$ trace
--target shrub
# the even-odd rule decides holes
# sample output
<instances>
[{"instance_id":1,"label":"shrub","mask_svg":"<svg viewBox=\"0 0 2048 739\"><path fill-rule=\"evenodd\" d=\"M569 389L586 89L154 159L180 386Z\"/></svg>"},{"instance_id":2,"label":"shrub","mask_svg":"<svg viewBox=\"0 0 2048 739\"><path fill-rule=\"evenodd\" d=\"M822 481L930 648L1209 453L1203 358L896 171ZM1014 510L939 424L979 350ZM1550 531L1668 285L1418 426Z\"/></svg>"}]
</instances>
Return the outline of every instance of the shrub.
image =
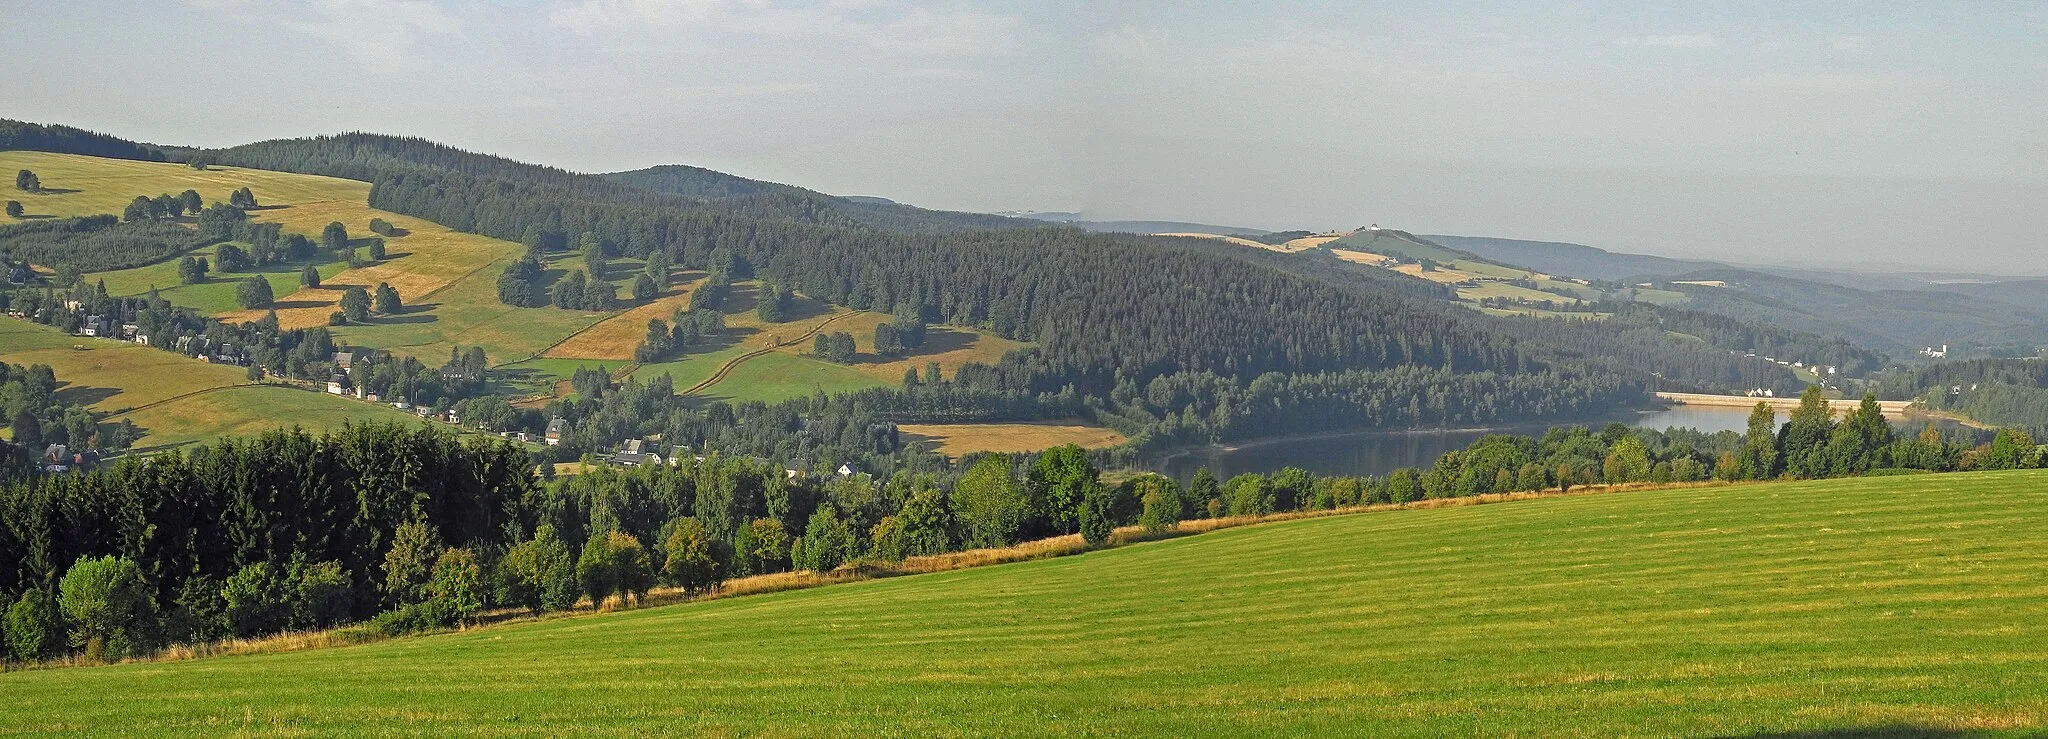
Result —
<instances>
[{"instance_id":1,"label":"shrub","mask_svg":"<svg viewBox=\"0 0 2048 739\"><path fill-rule=\"evenodd\" d=\"M793 566L798 569L825 572L836 568L856 554L854 532L839 516L833 505L821 505L808 521L804 535L792 547Z\"/></svg>"},{"instance_id":2,"label":"shrub","mask_svg":"<svg viewBox=\"0 0 2048 739\"><path fill-rule=\"evenodd\" d=\"M709 535L695 518L683 517L672 523L664 545L666 559L663 564L663 574L669 583L690 592L697 592L715 588L722 580L719 564L715 558Z\"/></svg>"},{"instance_id":3,"label":"shrub","mask_svg":"<svg viewBox=\"0 0 2048 739\"><path fill-rule=\"evenodd\" d=\"M227 631L237 637L248 637L278 632L287 625L292 614L290 595L282 574L268 562L258 562L243 567L222 584L223 618Z\"/></svg>"},{"instance_id":4,"label":"shrub","mask_svg":"<svg viewBox=\"0 0 2048 739\"><path fill-rule=\"evenodd\" d=\"M21 661L32 661L45 658L55 651L61 633L55 606L46 590L29 589L5 611L4 622L0 622L0 636L4 636L4 652Z\"/></svg>"},{"instance_id":5,"label":"shrub","mask_svg":"<svg viewBox=\"0 0 2048 739\"><path fill-rule=\"evenodd\" d=\"M565 545L560 541L551 525L543 524L538 528L533 539L514 546L499 563L497 600L501 603L520 606L536 612L567 610L573 606L579 594L575 577L575 565Z\"/></svg>"},{"instance_id":6,"label":"shrub","mask_svg":"<svg viewBox=\"0 0 2048 739\"><path fill-rule=\"evenodd\" d=\"M96 559L82 557L66 572L59 585L59 605L65 621L70 627L71 645L83 648L88 659L100 661L118 660L143 646L140 638L150 619L150 602L143 590L139 567L132 560L108 556Z\"/></svg>"},{"instance_id":7,"label":"shrub","mask_svg":"<svg viewBox=\"0 0 2048 739\"><path fill-rule=\"evenodd\" d=\"M1274 511L1273 492L1266 479L1262 476L1248 473L1233 477L1224 486L1224 500L1229 515L1238 516L1264 516Z\"/></svg>"},{"instance_id":8,"label":"shrub","mask_svg":"<svg viewBox=\"0 0 2048 739\"><path fill-rule=\"evenodd\" d=\"M474 554L469 549L449 548L441 551L434 564L431 576L426 588L426 598L419 608L423 617L430 623L440 626L456 625L474 619L484 606L484 591L481 569Z\"/></svg>"},{"instance_id":9,"label":"shrub","mask_svg":"<svg viewBox=\"0 0 2048 739\"><path fill-rule=\"evenodd\" d=\"M953 488L953 506L964 537L963 547L1003 547L1017 543L1030 509L1022 487L1013 476L1010 458L1006 455L988 455L979 460L966 471Z\"/></svg>"},{"instance_id":10,"label":"shrub","mask_svg":"<svg viewBox=\"0 0 2048 739\"><path fill-rule=\"evenodd\" d=\"M443 547L436 532L424 522L416 520L399 526L395 531L392 547L388 550L383 567L385 578L383 588L388 602L394 607L420 603L428 597L427 585Z\"/></svg>"},{"instance_id":11,"label":"shrub","mask_svg":"<svg viewBox=\"0 0 2048 739\"><path fill-rule=\"evenodd\" d=\"M1154 476L1150 484L1142 486L1141 500L1142 510L1137 523L1147 531L1157 532L1176 528L1180 519L1183 505L1178 492L1172 481Z\"/></svg>"},{"instance_id":12,"label":"shrub","mask_svg":"<svg viewBox=\"0 0 2048 739\"><path fill-rule=\"evenodd\" d=\"M1100 545L1107 542L1114 530L1116 523L1113 513L1110 492L1107 487L1099 483L1095 483L1088 486L1084 491L1080 509L1080 532L1087 543L1091 545Z\"/></svg>"},{"instance_id":13,"label":"shrub","mask_svg":"<svg viewBox=\"0 0 2048 739\"><path fill-rule=\"evenodd\" d=\"M338 562L307 563L302 556L294 559L290 581L296 591L292 600L290 627L300 629L325 628L347 620L353 604L353 594L349 575Z\"/></svg>"}]
</instances>

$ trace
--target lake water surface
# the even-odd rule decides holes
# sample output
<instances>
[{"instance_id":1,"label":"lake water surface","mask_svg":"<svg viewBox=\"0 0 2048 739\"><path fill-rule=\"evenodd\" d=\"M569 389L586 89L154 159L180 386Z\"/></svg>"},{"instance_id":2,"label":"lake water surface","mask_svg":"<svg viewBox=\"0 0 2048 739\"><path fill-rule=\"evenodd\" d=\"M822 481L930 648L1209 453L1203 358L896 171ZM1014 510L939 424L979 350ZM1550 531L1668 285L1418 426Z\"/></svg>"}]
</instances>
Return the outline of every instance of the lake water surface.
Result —
<instances>
[{"instance_id":1,"label":"lake water surface","mask_svg":"<svg viewBox=\"0 0 2048 739\"><path fill-rule=\"evenodd\" d=\"M1484 435L1498 433L1540 435L1553 423L1495 430L1381 431L1257 442L1231 447L1196 449L1168 459L1160 471L1183 481L1204 465L1220 480L1246 472L1267 473L1292 465L1320 475L1383 475L1402 467L1426 467L1447 451L1463 448ZM1745 432L1750 409L1732 407L1678 406L1611 419L1638 427L1662 430L1669 427L1691 427L1710 433L1724 431ZM1597 421L1578 424L1597 428L1611 421Z\"/></svg>"}]
</instances>

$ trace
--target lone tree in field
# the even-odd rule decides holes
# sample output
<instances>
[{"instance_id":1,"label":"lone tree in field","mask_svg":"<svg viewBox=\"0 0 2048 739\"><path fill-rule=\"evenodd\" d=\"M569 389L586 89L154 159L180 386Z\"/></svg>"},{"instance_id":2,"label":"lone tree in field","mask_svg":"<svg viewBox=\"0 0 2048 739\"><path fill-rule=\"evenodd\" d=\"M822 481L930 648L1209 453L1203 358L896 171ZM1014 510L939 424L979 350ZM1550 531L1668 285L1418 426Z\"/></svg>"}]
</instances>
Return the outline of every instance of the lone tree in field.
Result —
<instances>
[{"instance_id":1,"label":"lone tree in field","mask_svg":"<svg viewBox=\"0 0 2048 739\"><path fill-rule=\"evenodd\" d=\"M314 266L308 265L302 269L300 277L300 282L303 287L312 288L320 288L321 278L318 271Z\"/></svg>"},{"instance_id":2,"label":"lone tree in field","mask_svg":"<svg viewBox=\"0 0 2048 739\"><path fill-rule=\"evenodd\" d=\"M361 286L349 286L344 292L339 301L342 316L348 321L360 323L368 320L371 312L371 300L367 292Z\"/></svg>"},{"instance_id":3,"label":"lone tree in field","mask_svg":"<svg viewBox=\"0 0 2048 739\"><path fill-rule=\"evenodd\" d=\"M187 189L178 196L184 211L197 215L204 209L205 204L202 197L194 189Z\"/></svg>"},{"instance_id":4,"label":"lone tree in field","mask_svg":"<svg viewBox=\"0 0 2048 739\"><path fill-rule=\"evenodd\" d=\"M179 272L182 284L196 284L203 283L206 279L206 275L209 270L207 261L204 257L184 256L179 263Z\"/></svg>"},{"instance_id":5,"label":"lone tree in field","mask_svg":"<svg viewBox=\"0 0 2048 739\"><path fill-rule=\"evenodd\" d=\"M375 296L375 311L380 314L389 315L394 315L402 312L402 306L399 294L387 283L380 282L376 289Z\"/></svg>"},{"instance_id":6,"label":"lone tree in field","mask_svg":"<svg viewBox=\"0 0 2048 739\"><path fill-rule=\"evenodd\" d=\"M22 205L19 201L10 200L5 203L5 211L8 216L14 218L21 218L24 213L24 209Z\"/></svg>"},{"instance_id":7,"label":"lone tree in field","mask_svg":"<svg viewBox=\"0 0 2048 739\"><path fill-rule=\"evenodd\" d=\"M23 169L17 173L15 183L16 189L26 192L39 192L41 188L39 178L31 170Z\"/></svg>"},{"instance_id":8,"label":"lone tree in field","mask_svg":"<svg viewBox=\"0 0 2048 739\"><path fill-rule=\"evenodd\" d=\"M244 187L232 192L229 199L229 205L246 210L258 207L258 203L256 198L248 187Z\"/></svg>"},{"instance_id":9,"label":"lone tree in field","mask_svg":"<svg viewBox=\"0 0 2048 739\"><path fill-rule=\"evenodd\" d=\"M274 294L267 278L259 275L244 280L237 290L237 299L240 306L245 309L265 308L271 306L274 302Z\"/></svg>"},{"instance_id":10,"label":"lone tree in field","mask_svg":"<svg viewBox=\"0 0 2048 739\"><path fill-rule=\"evenodd\" d=\"M368 254L371 260L376 260L380 261L386 258L387 254L387 250L385 242L382 238L372 239L368 247Z\"/></svg>"},{"instance_id":11,"label":"lone tree in field","mask_svg":"<svg viewBox=\"0 0 2048 739\"><path fill-rule=\"evenodd\" d=\"M322 232L321 243L323 249L328 251L337 253L349 247L349 238L346 228L341 222L335 221L326 225Z\"/></svg>"}]
</instances>

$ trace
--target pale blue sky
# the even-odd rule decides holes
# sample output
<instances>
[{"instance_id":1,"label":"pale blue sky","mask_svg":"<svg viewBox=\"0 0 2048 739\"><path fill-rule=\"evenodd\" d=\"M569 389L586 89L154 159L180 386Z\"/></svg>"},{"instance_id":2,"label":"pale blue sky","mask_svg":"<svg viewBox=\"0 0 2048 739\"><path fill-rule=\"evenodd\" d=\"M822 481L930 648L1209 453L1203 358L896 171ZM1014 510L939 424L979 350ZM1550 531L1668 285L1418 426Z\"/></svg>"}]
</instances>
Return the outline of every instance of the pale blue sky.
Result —
<instances>
[{"instance_id":1,"label":"pale blue sky","mask_svg":"<svg viewBox=\"0 0 2048 739\"><path fill-rule=\"evenodd\" d=\"M1375 222L1417 231L1567 240L1627 251L1740 259L2048 270L2048 232L2036 212L2048 203L2048 4L2036 2L1778 2L1634 4L1589 2L909 2L905 0L593 0L482 2L196 0L145 4L0 0L0 41L16 61L0 72L0 116L72 124L162 143L215 145L346 130L390 131L589 172L682 162L844 194L875 194L935 208L1083 210L1096 217L1182 219L1276 228L1337 228Z\"/></svg>"}]
</instances>

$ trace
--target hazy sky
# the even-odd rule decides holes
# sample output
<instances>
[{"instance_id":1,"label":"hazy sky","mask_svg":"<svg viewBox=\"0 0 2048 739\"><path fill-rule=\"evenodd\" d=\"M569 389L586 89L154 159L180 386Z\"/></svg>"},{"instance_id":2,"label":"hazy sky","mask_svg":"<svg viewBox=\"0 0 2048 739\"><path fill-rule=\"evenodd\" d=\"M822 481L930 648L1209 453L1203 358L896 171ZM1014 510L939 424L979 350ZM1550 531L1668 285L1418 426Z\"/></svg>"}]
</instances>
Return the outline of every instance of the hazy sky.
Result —
<instances>
[{"instance_id":1,"label":"hazy sky","mask_svg":"<svg viewBox=\"0 0 2048 739\"><path fill-rule=\"evenodd\" d=\"M843 194L881 195L930 208L1081 210L1093 217L1191 220L1278 229L1351 227L1371 222L1415 231L1576 241L1617 250L1764 261L1895 263L2048 273L2048 2L1680 2L1660 6L1591 2L912 2L901 0L616 0L415 2L403 0L189 0L181 4L0 0L0 42L12 62L0 71L0 117L65 123L155 142L213 146L354 129L403 134L589 172L681 162Z\"/></svg>"}]
</instances>

